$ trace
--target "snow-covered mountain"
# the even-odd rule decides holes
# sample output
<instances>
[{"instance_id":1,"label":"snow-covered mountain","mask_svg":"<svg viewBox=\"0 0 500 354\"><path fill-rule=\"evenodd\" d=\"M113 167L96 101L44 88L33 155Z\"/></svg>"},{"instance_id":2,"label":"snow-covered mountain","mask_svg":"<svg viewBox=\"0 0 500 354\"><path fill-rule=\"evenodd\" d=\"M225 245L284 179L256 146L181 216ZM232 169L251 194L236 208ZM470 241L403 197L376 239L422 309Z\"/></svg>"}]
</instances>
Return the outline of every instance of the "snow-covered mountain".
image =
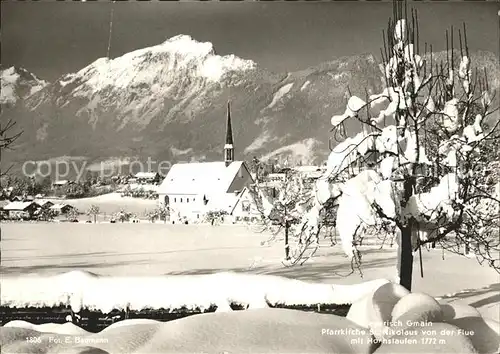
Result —
<instances>
[{"instance_id":1,"label":"snow-covered mountain","mask_svg":"<svg viewBox=\"0 0 500 354\"><path fill-rule=\"evenodd\" d=\"M76 156L94 161L121 161L125 158L149 158L165 161L220 159L224 140L226 101L232 99L233 130L237 158L266 157L287 157L307 163L320 161L327 155L331 116L344 110L348 86L352 94L363 96L379 90L382 84L382 76L375 58L371 55L361 55L337 59L301 71L289 73L272 73L258 66L255 62L232 55L218 56L211 43L202 43L181 34L155 46L137 50L113 59L101 58L75 73L65 74L54 83L35 86L42 88L31 94L18 94L17 104L5 110L6 114L17 120L24 132L13 154L8 155L12 160L45 159L61 156ZM480 65L498 74L498 61L492 53L479 53Z\"/></svg>"},{"instance_id":2,"label":"snow-covered mountain","mask_svg":"<svg viewBox=\"0 0 500 354\"><path fill-rule=\"evenodd\" d=\"M63 76L55 85L55 92L64 107L73 99L81 98L88 102L77 111L76 116L88 115L93 127L98 123L100 110L113 108L120 123L118 129L123 129L128 122L143 127L149 125L154 118L167 108L171 113L164 118L168 121L175 118L178 112L186 108L193 112L200 106L208 103L211 91L238 84L238 79L242 79L246 73L255 69L256 63L241 59L232 55L223 57L216 54L211 43L200 43L185 35L180 35L170 39L159 45L134 51L112 60L101 58L76 73ZM166 100L177 101L171 107Z\"/></svg>"},{"instance_id":3,"label":"snow-covered mountain","mask_svg":"<svg viewBox=\"0 0 500 354\"><path fill-rule=\"evenodd\" d=\"M15 105L19 99L26 99L48 85L47 82L38 78L33 74L22 68L17 68L13 66L0 71L0 80L1 84L0 97L0 104L5 105Z\"/></svg>"}]
</instances>

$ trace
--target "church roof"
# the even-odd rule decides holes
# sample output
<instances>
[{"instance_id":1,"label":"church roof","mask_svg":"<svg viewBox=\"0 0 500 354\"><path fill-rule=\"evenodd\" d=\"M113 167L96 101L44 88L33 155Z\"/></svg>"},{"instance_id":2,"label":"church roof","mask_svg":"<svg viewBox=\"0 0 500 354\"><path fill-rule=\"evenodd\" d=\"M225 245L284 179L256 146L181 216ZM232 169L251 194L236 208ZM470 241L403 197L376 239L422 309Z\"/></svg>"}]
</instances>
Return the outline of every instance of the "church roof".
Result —
<instances>
[{"instance_id":1,"label":"church roof","mask_svg":"<svg viewBox=\"0 0 500 354\"><path fill-rule=\"evenodd\" d=\"M226 135L226 139L225 144L228 145L233 145L232 125L231 124L231 117L230 102L228 102L227 105L227 118Z\"/></svg>"},{"instance_id":2,"label":"church roof","mask_svg":"<svg viewBox=\"0 0 500 354\"><path fill-rule=\"evenodd\" d=\"M226 193L237 174L244 163L243 161L233 161L226 167L224 162L181 163L173 165L160 187L158 192L161 194L217 194Z\"/></svg>"}]
</instances>

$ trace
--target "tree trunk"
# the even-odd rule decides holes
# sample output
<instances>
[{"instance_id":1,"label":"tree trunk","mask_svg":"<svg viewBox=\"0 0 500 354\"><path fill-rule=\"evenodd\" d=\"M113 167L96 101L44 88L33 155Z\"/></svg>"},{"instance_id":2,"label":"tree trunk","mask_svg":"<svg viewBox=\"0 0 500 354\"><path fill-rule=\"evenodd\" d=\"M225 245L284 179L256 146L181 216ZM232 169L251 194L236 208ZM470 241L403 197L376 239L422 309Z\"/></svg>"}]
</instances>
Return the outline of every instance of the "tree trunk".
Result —
<instances>
[{"instance_id":1,"label":"tree trunk","mask_svg":"<svg viewBox=\"0 0 500 354\"><path fill-rule=\"evenodd\" d=\"M411 226L409 225L403 229L401 235L401 250L400 271L399 269L400 277L400 285L411 291L412 281L413 261L413 257L411 241Z\"/></svg>"},{"instance_id":2,"label":"tree trunk","mask_svg":"<svg viewBox=\"0 0 500 354\"><path fill-rule=\"evenodd\" d=\"M402 228L401 233L401 254L399 274L400 280L400 284L408 290L411 291L412 283L413 260L412 245L412 233L414 221L411 219L407 221L406 226ZM404 182L404 202L403 206L405 206L413 193L415 182L414 177L407 177Z\"/></svg>"},{"instance_id":3,"label":"tree trunk","mask_svg":"<svg viewBox=\"0 0 500 354\"><path fill-rule=\"evenodd\" d=\"M464 247L464 253L467 257L470 253L470 237L467 237Z\"/></svg>"},{"instance_id":4,"label":"tree trunk","mask_svg":"<svg viewBox=\"0 0 500 354\"><path fill-rule=\"evenodd\" d=\"M289 223L287 220L285 223L285 259L288 260L290 259L289 252L289 243L288 239L289 231Z\"/></svg>"}]
</instances>

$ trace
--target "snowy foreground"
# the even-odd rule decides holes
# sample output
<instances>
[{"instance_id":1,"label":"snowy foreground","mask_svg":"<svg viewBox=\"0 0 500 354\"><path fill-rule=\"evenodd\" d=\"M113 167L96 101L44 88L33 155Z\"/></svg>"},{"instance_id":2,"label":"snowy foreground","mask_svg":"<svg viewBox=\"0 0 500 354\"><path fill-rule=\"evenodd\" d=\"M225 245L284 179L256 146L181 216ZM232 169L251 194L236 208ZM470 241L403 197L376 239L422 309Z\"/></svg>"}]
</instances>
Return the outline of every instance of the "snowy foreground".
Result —
<instances>
[{"instance_id":1,"label":"snowy foreground","mask_svg":"<svg viewBox=\"0 0 500 354\"><path fill-rule=\"evenodd\" d=\"M439 310L433 298L413 299L402 289L382 290L394 273L395 249L363 246L363 279L357 273L347 277L351 265L342 254L339 246L329 246L327 239L313 260L301 267L285 268L281 263L283 252L281 241L267 246L259 244L269 236L252 232L248 228L231 226L211 227L153 224L115 225L95 224L82 225L6 224L2 241L1 303L13 305L62 303L71 305L76 312L81 305L104 309L127 306L131 310L147 306L175 307L180 304L205 308L212 302L218 306L218 312L196 315L165 323L148 320L127 320L116 323L94 335L70 323L34 325L25 322L13 321L0 328L0 345L3 353L131 353L371 353L375 348L370 346L370 332L390 334L391 326L383 326L381 322L395 326L402 312L433 322L425 327L413 327L404 336L413 341L401 345L385 341L375 353L494 353L498 348L498 276L492 269L478 265L476 260L434 250L423 252L425 278L418 276L418 258L415 258L414 291L427 293L440 300ZM348 318L265 307L280 302L287 303L353 303ZM250 308L242 311L229 311L229 302L241 302ZM402 295L406 299L393 314L394 305ZM431 329L437 331L424 334L418 331ZM112 288L114 296L105 295Z\"/></svg>"},{"instance_id":2,"label":"snowy foreground","mask_svg":"<svg viewBox=\"0 0 500 354\"><path fill-rule=\"evenodd\" d=\"M346 286L307 283L276 277L227 273L201 276L178 276L148 279L101 277L85 272L70 272L59 276L29 279L25 277L2 282L2 304L48 304L69 301L76 312L79 306L106 309L128 302L130 307L138 309L147 306L170 306L181 303L202 305L214 302L219 306L217 312L196 315L164 323L152 320L131 319L118 322L95 334L87 332L71 323L34 325L23 321L11 321L0 329L2 353L200 353L377 353L496 353L500 348L500 324L492 319L482 317L476 309L464 304L440 302L423 293L409 293L402 287L384 280L379 280ZM282 309L266 308L269 302L294 303L315 303L322 302L353 303L346 318L337 316ZM230 302L240 302L249 304L248 310L233 311L227 306ZM155 292L147 288L156 284ZM176 292L168 291L174 285Z\"/></svg>"},{"instance_id":3,"label":"snowy foreground","mask_svg":"<svg viewBox=\"0 0 500 354\"><path fill-rule=\"evenodd\" d=\"M348 276L351 271L350 261L344 255L339 245L331 246L328 239L323 240L315 257L302 266L284 268L281 262L283 255L282 239L265 246L260 244L270 236L254 232L247 227L239 226L222 226L218 227L187 225L139 224L62 224L2 224L3 235L1 244L2 258L1 266L2 280L33 274L48 276L75 270L84 270L99 274L119 277L126 276L148 277L166 275L190 275L209 274L232 271L241 273L275 275L312 282L348 285L376 279L393 279L395 274L396 250L388 246L381 249L368 245L378 240L367 240L361 251L363 256L362 277L357 272ZM413 290L451 301L463 301L476 308L485 316L500 320L500 314L498 274L491 268L479 265L476 260L436 249L422 252L424 271L424 278L420 276L419 255L414 258Z\"/></svg>"},{"instance_id":4,"label":"snowy foreground","mask_svg":"<svg viewBox=\"0 0 500 354\"><path fill-rule=\"evenodd\" d=\"M5 278L1 279L1 302L3 306L18 307L37 307L69 305L76 314L83 308L109 313L114 309L123 310L127 308L132 311L146 309L178 309L182 308L206 310L213 305L217 306L217 311L230 311L230 304L241 304L250 309L263 308L276 304L291 305L335 304L340 305L354 303L389 280L382 279L351 285L338 285L306 282L277 276L248 274L227 272L204 275L186 275L143 277L105 277L83 271L74 271L54 276L28 276Z\"/></svg>"}]
</instances>

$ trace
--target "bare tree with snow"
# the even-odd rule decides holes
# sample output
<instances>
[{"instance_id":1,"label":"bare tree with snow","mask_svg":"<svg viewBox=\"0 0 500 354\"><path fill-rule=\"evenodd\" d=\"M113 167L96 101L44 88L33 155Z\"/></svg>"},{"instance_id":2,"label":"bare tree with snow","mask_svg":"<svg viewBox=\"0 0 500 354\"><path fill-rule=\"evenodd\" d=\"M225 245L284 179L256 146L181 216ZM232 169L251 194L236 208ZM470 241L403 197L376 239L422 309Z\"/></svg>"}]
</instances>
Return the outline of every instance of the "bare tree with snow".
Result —
<instances>
[{"instance_id":1,"label":"bare tree with snow","mask_svg":"<svg viewBox=\"0 0 500 354\"><path fill-rule=\"evenodd\" d=\"M263 230L272 231L272 237L267 241L268 243L275 240L277 236L284 232L285 264L289 264L292 259L300 259L301 257L297 255L298 247L293 248L293 255L290 243L292 234L299 223L302 215L307 208L307 204L311 201L310 190L299 173L286 167L276 174L276 178L273 180L256 184L250 187L250 191L255 201L262 218Z\"/></svg>"},{"instance_id":2,"label":"bare tree with snow","mask_svg":"<svg viewBox=\"0 0 500 354\"><path fill-rule=\"evenodd\" d=\"M420 44L417 12L412 9L408 11L406 3L394 2L394 16L389 20L387 32L383 31L382 68L385 89L381 93L369 95L366 91L364 99L350 94L345 112L330 119L336 135L341 135L347 120L356 120L363 128L355 136L346 138L333 148L329 156L325 174L316 182L313 205L303 216L303 221L297 233L302 248L314 245L313 250L317 249L319 216L325 205L333 203L338 206L336 227L345 253L357 265L362 264L357 241L372 228L395 239L398 244L398 272L400 284L411 291L414 252L427 242L439 243L445 248L458 253L465 244L476 256L479 262L485 262L498 271L500 267L499 213L500 197L491 184L485 183L481 175L489 163L484 161L484 153L499 137L499 121L491 116L498 110L491 107L494 96L487 73L473 68L468 48L466 28L452 29L446 33L446 60L437 60L431 46ZM454 50L458 42L459 53Z\"/></svg>"},{"instance_id":3,"label":"bare tree with snow","mask_svg":"<svg viewBox=\"0 0 500 354\"><path fill-rule=\"evenodd\" d=\"M22 131L15 132L16 122L10 119L6 122L0 122L0 155L6 150L11 148L12 144L22 135ZM0 171L0 177L6 176L12 167L10 167L4 171ZM0 112L0 116L1 116L3 112ZM4 110L1 107L0 110Z\"/></svg>"},{"instance_id":4,"label":"bare tree with snow","mask_svg":"<svg viewBox=\"0 0 500 354\"><path fill-rule=\"evenodd\" d=\"M87 211L87 215L88 215L94 218L93 219L94 223L98 222L97 221L97 216L99 215L100 211L100 210L99 206L95 205L91 205Z\"/></svg>"}]
</instances>

